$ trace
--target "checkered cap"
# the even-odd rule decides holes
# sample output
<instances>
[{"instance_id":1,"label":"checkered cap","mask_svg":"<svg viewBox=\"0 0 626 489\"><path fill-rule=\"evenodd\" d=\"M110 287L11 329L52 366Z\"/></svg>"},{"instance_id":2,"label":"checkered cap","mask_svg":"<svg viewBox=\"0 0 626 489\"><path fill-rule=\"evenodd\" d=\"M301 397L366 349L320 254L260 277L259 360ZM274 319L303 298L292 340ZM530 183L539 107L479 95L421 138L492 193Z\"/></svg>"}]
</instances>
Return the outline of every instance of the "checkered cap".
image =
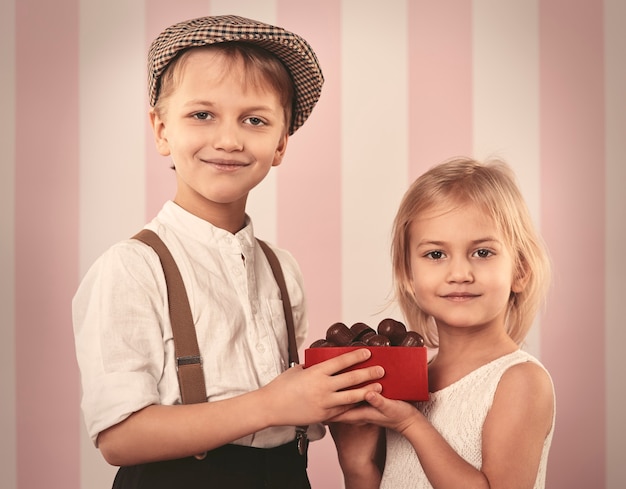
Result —
<instances>
[{"instance_id":1,"label":"checkered cap","mask_svg":"<svg viewBox=\"0 0 626 489\"><path fill-rule=\"evenodd\" d=\"M166 29L153 42L148 53L148 84L150 105L155 106L158 97L159 79L172 59L183 49L225 42L242 41L258 45L269 51L279 58L287 68L293 80L295 89L295 101L290 134L294 133L307 119L320 96L324 78L315 53L303 38L282 28L241 17L228 15L198 18L178 23Z\"/></svg>"}]
</instances>

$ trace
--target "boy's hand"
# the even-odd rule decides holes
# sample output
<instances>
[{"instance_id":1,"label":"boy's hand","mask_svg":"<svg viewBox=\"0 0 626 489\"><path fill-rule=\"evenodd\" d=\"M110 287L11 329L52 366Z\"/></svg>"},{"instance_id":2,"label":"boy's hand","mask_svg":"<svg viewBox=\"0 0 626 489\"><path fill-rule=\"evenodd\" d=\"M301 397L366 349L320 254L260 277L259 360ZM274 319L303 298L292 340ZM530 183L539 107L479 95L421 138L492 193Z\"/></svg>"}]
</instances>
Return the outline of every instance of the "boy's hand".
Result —
<instances>
[{"instance_id":1,"label":"boy's hand","mask_svg":"<svg viewBox=\"0 0 626 489\"><path fill-rule=\"evenodd\" d=\"M368 349L359 349L330 359L305 369L299 365L285 371L261 390L266 398L269 418L268 425L272 426L283 425L306 425L324 421L345 412L356 404L365 400L365 395L369 392L380 392L382 388L379 382L356 388L352 387L363 383L381 378L385 373L380 365L337 374L343 370L366 360L372 355Z\"/></svg>"}]
</instances>

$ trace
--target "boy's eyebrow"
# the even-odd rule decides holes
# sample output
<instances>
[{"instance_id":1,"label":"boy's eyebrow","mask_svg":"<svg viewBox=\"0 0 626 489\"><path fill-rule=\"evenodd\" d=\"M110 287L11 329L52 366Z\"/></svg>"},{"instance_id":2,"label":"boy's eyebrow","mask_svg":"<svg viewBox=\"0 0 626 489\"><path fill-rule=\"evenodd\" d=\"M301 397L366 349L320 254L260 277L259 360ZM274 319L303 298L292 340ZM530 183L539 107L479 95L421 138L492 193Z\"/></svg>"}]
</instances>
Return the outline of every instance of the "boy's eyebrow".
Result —
<instances>
[{"instance_id":1,"label":"boy's eyebrow","mask_svg":"<svg viewBox=\"0 0 626 489\"><path fill-rule=\"evenodd\" d=\"M209 107L213 107L217 104L209 100L201 99L193 99L195 100L190 100L184 103L184 107L203 106ZM266 105L260 105L256 106L252 106L246 107L245 106L244 111L271 111L275 110L270 106Z\"/></svg>"}]
</instances>

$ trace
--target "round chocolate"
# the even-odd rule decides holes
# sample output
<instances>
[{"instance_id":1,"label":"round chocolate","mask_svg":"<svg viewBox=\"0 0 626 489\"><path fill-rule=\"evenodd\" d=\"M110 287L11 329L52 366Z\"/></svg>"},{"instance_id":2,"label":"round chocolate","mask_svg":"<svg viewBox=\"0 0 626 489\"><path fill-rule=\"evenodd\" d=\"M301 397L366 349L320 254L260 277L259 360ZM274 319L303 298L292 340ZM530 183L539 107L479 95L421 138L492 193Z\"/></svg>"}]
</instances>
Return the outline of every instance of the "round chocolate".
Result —
<instances>
[{"instance_id":1,"label":"round chocolate","mask_svg":"<svg viewBox=\"0 0 626 489\"><path fill-rule=\"evenodd\" d=\"M410 347L420 347L424 346L424 341L422 336L414 331L408 331L399 346Z\"/></svg>"},{"instance_id":2,"label":"round chocolate","mask_svg":"<svg viewBox=\"0 0 626 489\"><path fill-rule=\"evenodd\" d=\"M351 325L350 329L353 333L356 340L361 340L364 335L371 333L376 334L375 330L366 324L362 322L358 322Z\"/></svg>"},{"instance_id":3,"label":"round chocolate","mask_svg":"<svg viewBox=\"0 0 626 489\"><path fill-rule=\"evenodd\" d=\"M360 347L364 347L368 345L364 342L359 340L355 341L352 341L349 346Z\"/></svg>"},{"instance_id":4,"label":"round chocolate","mask_svg":"<svg viewBox=\"0 0 626 489\"><path fill-rule=\"evenodd\" d=\"M391 318L388 318L381 321L378 326L378 334L385 336L390 340L391 345L398 346L402 342L407 331L404 324Z\"/></svg>"},{"instance_id":5,"label":"round chocolate","mask_svg":"<svg viewBox=\"0 0 626 489\"><path fill-rule=\"evenodd\" d=\"M366 344L369 346L390 346L391 344L389 338L383 335L379 334L376 334L371 336L367 339Z\"/></svg>"},{"instance_id":6,"label":"round chocolate","mask_svg":"<svg viewBox=\"0 0 626 489\"><path fill-rule=\"evenodd\" d=\"M318 339L311 344L309 348L329 347L336 346L335 344L330 342L325 339Z\"/></svg>"},{"instance_id":7,"label":"round chocolate","mask_svg":"<svg viewBox=\"0 0 626 489\"><path fill-rule=\"evenodd\" d=\"M354 334L344 323L338 322L330 326L327 331L325 339L339 346L347 346L354 338Z\"/></svg>"}]
</instances>

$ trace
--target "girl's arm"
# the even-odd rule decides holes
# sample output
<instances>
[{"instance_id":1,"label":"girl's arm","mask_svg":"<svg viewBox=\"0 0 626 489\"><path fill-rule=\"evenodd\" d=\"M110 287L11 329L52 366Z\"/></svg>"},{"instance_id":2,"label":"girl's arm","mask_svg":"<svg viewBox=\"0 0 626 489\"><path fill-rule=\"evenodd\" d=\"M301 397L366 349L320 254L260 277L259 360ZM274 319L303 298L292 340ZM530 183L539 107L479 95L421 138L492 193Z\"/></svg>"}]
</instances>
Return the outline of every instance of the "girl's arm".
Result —
<instances>
[{"instance_id":1,"label":"girl's arm","mask_svg":"<svg viewBox=\"0 0 626 489\"><path fill-rule=\"evenodd\" d=\"M551 382L546 372L541 367L529 362L510 367L500 381L493 404L483 427L482 470L476 469L459 456L420 412L408 403L386 399L378 393L367 393L366 399L373 407L352 409L339 416L335 419L355 423L370 422L396 430L411 443L430 482L435 489L459 488L514 489L528 489L534 486L544 442L552 424L554 399Z\"/></svg>"},{"instance_id":2,"label":"girl's arm","mask_svg":"<svg viewBox=\"0 0 626 489\"><path fill-rule=\"evenodd\" d=\"M345 489L375 489L379 487L384 467L386 443L384 429L372 424L354 425L343 423L330 423L329 428L337 449L339 462L344 476Z\"/></svg>"},{"instance_id":3,"label":"girl's arm","mask_svg":"<svg viewBox=\"0 0 626 489\"><path fill-rule=\"evenodd\" d=\"M306 369L297 366L284 372L267 385L255 391L225 400L199 404L167 406L163 405L151 405L133 414L121 422L101 432L98 437L98 445L105 459L112 465L127 465L180 458L210 450L247 435L272 426L306 425L316 423L337 415L364 400L366 392L380 389L380 384L371 384L362 388L352 389L346 388L380 378L384 373L381 367L364 368L336 375L335 373L369 358L370 350L360 349L331 359Z\"/></svg>"}]
</instances>

